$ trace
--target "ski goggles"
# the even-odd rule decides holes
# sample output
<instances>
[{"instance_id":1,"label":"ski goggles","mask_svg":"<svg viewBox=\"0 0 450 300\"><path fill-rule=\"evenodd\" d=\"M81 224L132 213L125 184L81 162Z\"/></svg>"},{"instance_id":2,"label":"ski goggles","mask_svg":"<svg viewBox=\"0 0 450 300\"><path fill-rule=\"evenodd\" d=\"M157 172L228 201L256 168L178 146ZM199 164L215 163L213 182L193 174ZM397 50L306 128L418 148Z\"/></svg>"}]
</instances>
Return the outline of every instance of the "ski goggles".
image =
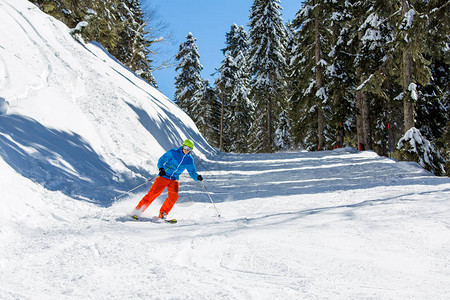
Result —
<instances>
[{"instance_id":1,"label":"ski goggles","mask_svg":"<svg viewBox=\"0 0 450 300\"><path fill-rule=\"evenodd\" d=\"M185 145L184 146L183 144L182 149L187 151L190 152L193 150L192 148Z\"/></svg>"}]
</instances>

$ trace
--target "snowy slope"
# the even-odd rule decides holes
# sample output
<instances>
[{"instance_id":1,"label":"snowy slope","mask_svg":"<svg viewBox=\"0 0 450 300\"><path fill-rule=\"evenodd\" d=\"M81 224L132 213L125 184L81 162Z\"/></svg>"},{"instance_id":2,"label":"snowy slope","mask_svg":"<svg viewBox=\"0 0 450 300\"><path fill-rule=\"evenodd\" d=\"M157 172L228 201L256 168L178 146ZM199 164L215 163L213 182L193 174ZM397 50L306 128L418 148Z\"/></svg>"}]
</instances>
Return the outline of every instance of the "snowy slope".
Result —
<instances>
[{"instance_id":1,"label":"snowy slope","mask_svg":"<svg viewBox=\"0 0 450 300\"><path fill-rule=\"evenodd\" d=\"M414 163L399 163L369 152L360 152L347 148L333 151L243 155L215 153L201 137L191 120L165 97L126 70L97 45L74 43L65 26L42 13L25 0L0 0L0 299L450 299L450 179L432 176ZM180 179L180 198L169 216L180 220L177 224L155 223L153 218L167 194L163 193L145 212L143 222L128 221L127 215L144 195L149 185L114 203L110 199L122 190L133 187L156 173L155 162L164 151L180 143L186 136L197 141L196 163L222 217L218 217L201 184L184 175Z\"/></svg>"},{"instance_id":2,"label":"snowy slope","mask_svg":"<svg viewBox=\"0 0 450 300\"><path fill-rule=\"evenodd\" d=\"M158 157L169 149L179 145L187 136L195 141L197 148L196 154L201 157L215 152L199 133L191 119L161 93L138 78L114 59L97 44L93 43L83 45L72 38L67 27L60 22L42 12L26 0L1 0L0 5L0 104L0 149L6 162L24 176L42 184L48 189L61 191L68 195L87 199L107 205L118 189L127 190L156 172L155 163Z\"/></svg>"},{"instance_id":3,"label":"snowy slope","mask_svg":"<svg viewBox=\"0 0 450 300\"><path fill-rule=\"evenodd\" d=\"M204 172L207 185L222 217L218 218L200 184L184 176L181 180L181 198L170 215L179 219L178 224L154 223L151 218L157 213L164 195L149 207L142 222L129 221L123 216L141 199L142 193L120 201L107 208L69 199L60 193L47 191L31 182L15 177L9 183L20 185L24 191L21 195L32 197L33 203L25 202L25 213L37 209L42 217L21 217L2 224L0 236L0 299L338 299L449 299L450 292L450 179L432 176L413 164L397 163L370 152L358 153L350 149L314 153L294 153L263 155L222 155L204 166L211 171ZM2 203L2 210L10 205Z\"/></svg>"}]
</instances>

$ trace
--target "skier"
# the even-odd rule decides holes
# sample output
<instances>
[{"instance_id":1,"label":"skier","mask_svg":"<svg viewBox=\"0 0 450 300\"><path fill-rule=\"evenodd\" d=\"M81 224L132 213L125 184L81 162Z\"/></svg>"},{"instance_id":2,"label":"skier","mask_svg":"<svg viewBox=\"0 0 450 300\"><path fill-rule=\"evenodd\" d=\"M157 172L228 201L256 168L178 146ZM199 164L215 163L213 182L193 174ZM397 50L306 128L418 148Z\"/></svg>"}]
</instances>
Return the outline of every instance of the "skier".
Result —
<instances>
[{"instance_id":1,"label":"skier","mask_svg":"<svg viewBox=\"0 0 450 300\"><path fill-rule=\"evenodd\" d=\"M159 218L165 219L179 197L178 193L179 187L179 175L185 170L187 170L190 176L196 181L201 181L203 180L202 176L198 174L191 154L190 154L194 147L194 143L188 139L183 142L182 147L171 149L159 158L157 165L159 169L159 175L155 180L149 191L137 205L132 216L136 221L147 208L163 191L167 186L168 196L165 200L160 210Z\"/></svg>"}]
</instances>

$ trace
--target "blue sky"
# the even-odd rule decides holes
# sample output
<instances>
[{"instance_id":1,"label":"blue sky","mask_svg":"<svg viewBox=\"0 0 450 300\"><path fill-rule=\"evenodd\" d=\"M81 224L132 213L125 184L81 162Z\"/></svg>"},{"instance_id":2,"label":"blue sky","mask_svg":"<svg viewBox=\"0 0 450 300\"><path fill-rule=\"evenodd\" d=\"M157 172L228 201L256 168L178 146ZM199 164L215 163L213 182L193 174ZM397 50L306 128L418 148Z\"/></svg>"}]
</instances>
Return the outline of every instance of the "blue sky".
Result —
<instances>
[{"instance_id":1,"label":"blue sky","mask_svg":"<svg viewBox=\"0 0 450 300\"><path fill-rule=\"evenodd\" d=\"M233 23L244 26L248 32L249 13L254 0L143 0L144 6L147 2L157 13L160 21L167 23L168 29L172 34L172 45L160 45L162 51L165 53L160 57L166 59L178 53L179 45L186 40L186 35L191 31L197 40L196 43L198 47L200 56L200 61L204 68L201 74L203 79L209 79L212 86L217 76L216 69L218 69L223 59L223 55L221 51L225 46L225 34L230 31L230 28ZM154 75L158 83L160 89L169 99L174 99L175 87L174 85L176 73L175 68L177 61L173 60L175 64L173 67L167 69L154 71ZM282 14L284 22L293 19L301 6L302 0L281 0Z\"/></svg>"}]
</instances>

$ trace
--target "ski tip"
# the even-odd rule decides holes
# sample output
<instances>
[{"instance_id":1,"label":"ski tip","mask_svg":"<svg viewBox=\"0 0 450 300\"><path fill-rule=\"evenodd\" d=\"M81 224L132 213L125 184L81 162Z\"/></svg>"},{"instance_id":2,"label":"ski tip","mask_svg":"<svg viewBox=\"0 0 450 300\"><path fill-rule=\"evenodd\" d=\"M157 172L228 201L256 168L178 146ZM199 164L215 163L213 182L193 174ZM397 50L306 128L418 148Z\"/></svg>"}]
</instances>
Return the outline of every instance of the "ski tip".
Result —
<instances>
[{"instance_id":1,"label":"ski tip","mask_svg":"<svg viewBox=\"0 0 450 300\"><path fill-rule=\"evenodd\" d=\"M178 222L177 221L176 219L171 219L169 220L165 220L165 222L174 224Z\"/></svg>"}]
</instances>

